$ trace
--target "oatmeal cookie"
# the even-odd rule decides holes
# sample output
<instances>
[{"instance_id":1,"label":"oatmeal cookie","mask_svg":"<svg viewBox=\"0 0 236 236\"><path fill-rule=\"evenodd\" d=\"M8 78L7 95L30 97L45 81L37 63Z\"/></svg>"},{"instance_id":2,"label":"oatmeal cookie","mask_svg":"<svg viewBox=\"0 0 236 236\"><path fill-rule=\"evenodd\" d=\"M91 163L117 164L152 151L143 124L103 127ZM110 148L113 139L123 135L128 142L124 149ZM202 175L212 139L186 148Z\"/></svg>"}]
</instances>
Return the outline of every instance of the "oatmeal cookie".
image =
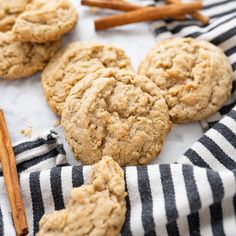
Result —
<instances>
[{"instance_id":1,"label":"oatmeal cookie","mask_svg":"<svg viewBox=\"0 0 236 236\"><path fill-rule=\"evenodd\" d=\"M177 123L182 123L201 120L202 119L208 117L221 108L230 95L232 86L232 79L233 75L231 65L221 49L208 42L197 40L190 38L173 38L159 43L149 52L145 59L139 66L139 74L145 75L155 82L158 87L164 92L166 101L169 108L169 113L173 121Z\"/></svg>"},{"instance_id":2,"label":"oatmeal cookie","mask_svg":"<svg viewBox=\"0 0 236 236\"><path fill-rule=\"evenodd\" d=\"M60 43L59 41L42 44L38 44L26 42L20 42L16 41L14 36L11 31L9 31L4 33L0 31L0 77L6 79L16 79L29 76L33 74L38 71L42 70L46 65L52 56L58 51L60 47Z\"/></svg>"},{"instance_id":3,"label":"oatmeal cookie","mask_svg":"<svg viewBox=\"0 0 236 236\"><path fill-rule=\"evenodd\" d=\"M11 29L15 22L19 14L20 14L24 11L26 6L30 1L31 0L0 0L0 30L1 32L5 32Z\"/></svg>"},{"instance_id":4,"label":"oatmeal cookie","mask_svg":"<svg viewBox=\"0 0 236 236\"><path fill-rule=\"evenodd\" d=\"M60 39L62 35L71 31L75 26L78 18L76 9L72 5L68 0L32 0L32 2L26 6L24 12L18 16L12 30L16 36L18 40L26 42L31 42L42 43L50 41L55 41Z\"/></svg>"},{"instance_id":5,"label":"oatmeal cookie","mask_svg":"<svg viewBox=\"0 0 236 236\"><path fill-rule=\"evenodd\" d=\"M36 236L52 236L61 235L72 236L76 235L85 236L89 235L104 236L118 236L125 218L126 208L125 198L126 194L125 189L124 175L122 170L118 164L113 161L111 157L104 157L101 161L93 166L93 174L92 178L93 180L91 185L84 185L78 188L74 188L71 193L71 197L67 208L63 210L59 211L43 216L40 222L40 229Z\"/></svg>"},{"instance_id":6,"label":"oatmeal cookie","mask_svg":"<svg viewBox=\"0 0 236 236\"><path fill-rule=\"evenodd\" d=\"M146 164L156 157L161 150L165 138L170 129L171 124L169 119L168 108L156 85L150 80L144 76L137 76L134 72L126 70L110 69L102 69L99 71L89 75L75 85L71 91L66 101L62 114L62 120L61 124L63 128L68 142L77 159L79 159L84 164L91 164L97 162L105 155L110 156L122 166L127 165Z\"/></svg>"},{"instance_id":7,"label":"oatmeal cookie","mask_svg":"<svg viewBox=\"0 0 236 236\"><path fill-rule=\"evenodd\" d=\"M65 50L60 52L53 58L45 69L42 75L42 84L44 91L45 96L49 104L53 111L59 115L61 115L62 109L65 101L72 87L80 80L88 74L96 71L102 68L107 67L113 67L121 69L131 69L131 64L130 59L126 56L124 51L118 48L112 46L94 43L79 42L75 42L68 46Z\"/></svg>"}]
</instances>

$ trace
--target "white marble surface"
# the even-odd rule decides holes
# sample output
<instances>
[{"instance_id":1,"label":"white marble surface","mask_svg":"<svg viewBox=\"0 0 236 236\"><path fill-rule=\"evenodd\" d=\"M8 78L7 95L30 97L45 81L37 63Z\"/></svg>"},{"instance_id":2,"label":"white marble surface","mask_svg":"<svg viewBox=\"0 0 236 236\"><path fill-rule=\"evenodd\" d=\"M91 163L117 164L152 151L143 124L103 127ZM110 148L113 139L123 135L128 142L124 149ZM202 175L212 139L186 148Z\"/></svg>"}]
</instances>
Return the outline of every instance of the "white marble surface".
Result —
<instances>
[{"instance_id":1,"label":"white marble surface","mask_svg":"<svg viewBox=\"0 0 236 236\"><path fill-rule=\"evenodd\" d=\"M44 98L40 82L40 73L39 73L31 77L15 81L7 81L0 79L0 107L4 110L9 128L12 141L15 142L25 138L19 133L21 129L25 128L27 123L31 121L33 128L33 134L35 135L39 132L52 127L53 122L58 119L49 108ZM96 33L94 30L93 21L95 17L98 17L105 13L98 12L94 14L86 7L80 6L79 0L73 0L74 5L77 7L80 15L80 19L75 30L64 38L64 43L67 44L73 41L82 40L107 43L115 45L124 49L131 58L133 63L134 69L136 70L139 63L146 53L153 45L155 41L147 23L143 23L126 26L111 30L103 31ZM202 134L202 129L198 123L182 125L175 125L168 136L161 154L153 163L162 163L173 162L193 144ZM73 161L73 156L68 149L61 127L55 128L60 134L65 145L69 160Z\"/></svg>"}]
</instances>

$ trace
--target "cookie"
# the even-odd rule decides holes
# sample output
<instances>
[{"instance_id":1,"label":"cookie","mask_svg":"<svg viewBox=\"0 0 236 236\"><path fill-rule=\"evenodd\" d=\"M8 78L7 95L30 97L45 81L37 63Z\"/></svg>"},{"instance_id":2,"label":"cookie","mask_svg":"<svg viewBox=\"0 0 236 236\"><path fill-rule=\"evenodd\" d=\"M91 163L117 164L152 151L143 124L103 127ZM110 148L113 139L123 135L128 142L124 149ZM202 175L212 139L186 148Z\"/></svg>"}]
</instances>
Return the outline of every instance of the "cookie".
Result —
<instances>
[{"instance_id":1,"label":"cookie","mask_svg":"<svg viewBox=\"0 0 236 236\"><path fill-rule=\"evenodd\" d=\"M96 71L102 68L107 67L113 67L121 69L131 69L131 64L130 60L126 55L124 51L118 48L112 46L95 43L75 42L68 46L65 50L58 53L58 55L53 58L45 69L42 75L42 84L45 96L49 104L52 109L56 114L61 115L62 110L66 99L72 87L80 80L88 74Z\"/></svg>"},{"instance_id":2,"label":"cookie","mask_svg":"<svg viewBox=\"0 0 236 236\"><path fill-rule=\"evenodd\" d=\"M26 6L30 1L31 0L0 0L0 30L1 32L5 32L11 29L15 22L19 14L20 14L24 11Z\"/></svg>"},{"instance_id":3,"label":"cookie","mask_svg":"<svg viewBox=\"0 0 236 236\"><path fill-rule=\"evenodd\" d=\"M104 236L118 236L119 234L125 218L126 208L125 198L126 194L125 189L124 175L122 170L117 163L116 163L109 157L104 157L101 161L93 166L92 185L84 185L78 188L74 188L71 193L69 204L66 209L46 215L44 215L40 221L40 229L36 236L52 236L61 235L72 236L76 235L85 236L89 235Z\"/></svg>"},{"instance_id":4,"label":"cookie","mask_svg":"<svg viewBox=\"0 0 236 236\"><path fill-rule=\"evenodd\" d=\"M18 16L12 30L16 36L18 40L26 42L30 42L43 43L50 41L54 41L58 40L66 33L70 32L75 26L78 18L76 9L72 5L68 0L33 0L32 3L28 4L25 9L23 13Z\"/></svg>"},{"instance_id":5,"label":"cookie","mask_svg":"<svg viewBox=\"0 0 236 236\"><path fill-rule=\"evenodd\" d=\"M233 74L232 69L228 60L221 49L208 42L197 40L190 38L173 38L159 43L152 49L150 51L139 67L139 74L149 77L163 91L172 121L179 123L183 123L201 120L208 117L221 108L230 95L231 91Z\"/></svg>"},{"instance_id":6,"label":"cookie","mask_svg":"<svg viewBox=\"0 0 236 236\"><path fill-rule=\"evenodd\" d=\"M161 150L165 138L170 129L171 125L168 112L168 108L156 85L150 80L143 76L138 76L132 71L113 69L102 69L99 71L89 75L75 85L67 99L62 114L62 119L61 124L64 129L66 138L76 158L84 164L91 164L97 162L105 155L110 156L122 166L127 165L146 164L155 158Z\"/></svg>"},{"instance_id":7,"label":"cookie","mask_svg":"<svg viewBox=\"0 0 236 236\"><path fill-rule=\"evenodd\" d=\"M0 77L6 79L16 79L29 76L33 74L38 71L42 70L46 65L52 56L58 51L60 47L60 43L59 41L42 44L28 43L20 42L16 41L14 36L11 31L5 32L7 33L0 32Z\"/></svg>"}]
</instances>

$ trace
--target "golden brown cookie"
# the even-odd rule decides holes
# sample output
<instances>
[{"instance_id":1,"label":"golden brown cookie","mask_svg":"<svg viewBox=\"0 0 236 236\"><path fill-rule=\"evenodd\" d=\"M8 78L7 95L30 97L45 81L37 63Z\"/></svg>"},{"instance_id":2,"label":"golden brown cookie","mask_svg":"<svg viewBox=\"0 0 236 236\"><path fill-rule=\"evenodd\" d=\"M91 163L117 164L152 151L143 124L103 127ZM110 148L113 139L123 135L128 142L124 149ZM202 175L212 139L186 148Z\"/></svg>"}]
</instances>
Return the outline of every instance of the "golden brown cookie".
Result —
<instances>
[{"instance_id":1,"label":"golden brown cookie","mask_svg":"<svg viewBox=\"0 0 236 236\"><path fill-rule=\"evenodd\" d=\"M169 119L168 108L156 85L149 79L143 76L138 76L132 71L113 69L102 69L99 71L89 75L75 85L71 91L66 101L62 114L62 119L61 124L63 128L68 142L76 158L84 164L91 164L98 161L105 155L109 155L122 166L127 165L146 164L155 158L160 152L166 136L170 129L171 124Z\"/></svg>"},{"instance_id":2,"label":"golden brown cookie","mask_svg":"<svg viewBox=\"0 0 236 236\"><path fill-rule=\"evenodd\" d=\"M126 55L124 51L118 48L112 46L95 43L75 42L68 46L65 50L60 52L53 58L45 69L42 75L42 84L44 91L45 96L49 104L53 111L59 115L61 115L64 103L71 89L77 82L83 78L88 74L96 71L102 68L108 67L112 67L122 69L131 69L131 64L130 60Z\"/></svg>"},{"instance_id":3,"label":"golden brown cookie","mask_svg":"<svg viewBox=\"0 0 236 236\"><path fill-rule=\"evenodd\" d=\"M0 78L9 79L16 79L29 76L33 74L38 71L42 70L46 65L52 56L58 51L60 47L60 43L59 41L42 44L29 43L25 43L16 41L14 36L11 31L5 32L7 33L0 32Z\"/></svg>"},{"instance_id":4,"label":"golden brown cookie","mask_svg":"<svg viewBox=\"0 0 236 236\"><path fill-rule=\"evenodd\" d=\"M169 113L173 121L177 123L182 123L201 120L202 119L208 117L221 108L230 95L232 86L232 79L233 75L231 65L221 49L208 42L197 40L190 38L173 38L156 44L156 46L152 49L150 51L139 67L139 74L145 75L155 82L158 87L162 90L165 95L166 102L169 108Z\"/></svg>"},{"instance_id":5,"label":"golden brown cookie","mask_svg":"<svg viewBox=\"0 0 236 236\"><path fill-rule=\"evenodd\" d=\"M18 15L22 13L25 9L26 5L31 1L29 0L0 0L0 30L1 32L5 32L11 29L15 22Z\"/></svg>"},{"instance_id":6,"label":"golden brown cookie","mask_svg":"<svg viewBox=\"0 0 236 236\"><path fill-rule=\"evenodd\" d=\"M69 0L32 0L31 3L27 5L23 13L18 16L12 30L16 36L18 40L26 42L31 42L42 43L50 41L54 41L58 40L66 33L70 32L75 26L78 18L76 9L72 5Z\"/></svg>"},{"instance_id":7,"label":"golden brown cookie","mask_svg":"<svg viewBox=\"0 0 236 236\"><path fill-rule=\"evenodd\" d=\"M103 157L101 161L93 166L92 185L84 185L78 188L74 188L71 193L71 197L67 208L63 210L59 211L43 216L40 222L40 229L36 236L55 236L59 235L64 236L72 236L76 235L83 236L91 235L98 236L118 236L119 234L125 218L126 208L125 198L126 194L125 189L124 175L122 170L118 164L113 161L111 157Z\"/></svg>"}]
</instances>

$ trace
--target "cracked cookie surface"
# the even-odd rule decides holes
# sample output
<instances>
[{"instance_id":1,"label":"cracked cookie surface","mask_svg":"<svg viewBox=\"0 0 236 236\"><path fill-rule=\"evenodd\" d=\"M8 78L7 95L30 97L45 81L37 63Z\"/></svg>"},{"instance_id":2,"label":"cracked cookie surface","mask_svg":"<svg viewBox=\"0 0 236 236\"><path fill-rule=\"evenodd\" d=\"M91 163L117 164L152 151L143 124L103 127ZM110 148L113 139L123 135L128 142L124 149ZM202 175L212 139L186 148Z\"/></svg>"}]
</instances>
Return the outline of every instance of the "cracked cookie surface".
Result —
<instances>
[{"instance_id":1,"label":"cracked cookie surface","mask_svg":"<svg viewBox=\"0 0 236 236\"><path fill-rule=\"evenodd\" d=\"M23 12L18 16L12 29L18 40L28 42L33 42L42 43L50 41L55 41L60 39L62 35L71 31L75 26L78 18L76 9L73 6L68 0L32 0L30 4L28 4Z\"/></svg>"},{"instance_id":2,"label":"cracked cookie surface","mask_svg":"<svg viewBox=\"0 0 236 236\"><path fill-rule=\"evenodd\" d=\"M17 18L25 9L25 8L30 1L31 0L0 0L0 30L1 32L5 32L11 29L15 22Z\"/></svg>"},{"instance_id":3,"label":"cracked cookie surface","mask_svg":"<svg viewBox=\"0 0 236 236\"><path fill-rule=\"evenodd\" d=\"M77 159L79 159L84 164L91 164L96 162L106 155L110 156L122 166L125 165L146 164L155 158L161 150L166 136L170 129L171 125L168 112L168 108L156 85L150 80L144 76L137 76L134 72L126 70L110 69L102 69L99 71L89 75L75 85L71 91L66 101L63 111L61 124L63 128L68 142Z\"/></svg>"},{"instance_id":4,"label":"cracked cookie surface","mask_svg":"<svg viewBox=\"0 0 236 236\"><path fill-rule=\"evenodd\" d=\"M9 79L16 79L26 77L31 75L38 71L42 70L46 65L52 56L58 51L60 47L60 43L59 41L47 43L43 44L27 43L16 41L14 35L9 31L4 33L0 31L0 78Z\"/></svg>"},{"instance_id":5,"label":"cracked cookie surface","mask_svg":"<svg viewBox=\"0 0 236 236\"><path fill-rule=\"evenodd\" d=\"M88 185L84 185L78 188L74 188L71 193L68 207L65 209L60 211L56 211L50 214L43 216L40 222L40 229L36 236L48 236L65 235L72 236L76 235L85 236L89 235L92 236L118 236L125 218L126 208L125 197L126 197L124 177L123 171L118 164L113 161L111 157L103 157L101 161L96 164L92 167L92 184Z\"/></svg>"},{"instance_id":6,"label":"cracked cookie surface","mask_svg":"<svg viewBox=\"0 0 236 236\"><path fill-rule=\"evenodd\" d=\"M187 38L174 38L156 44L154 48L150 50L144 61L139 65L139 74L145 75L157 84L157 86L163 91L172 121L178 123L182 123L201 120L202 119L208 117L221 108L230 95L232 86L232 79L233 75L231 65L221 49L208 42Z\"/></svg>"},{"instance_id":7,"label":"cracked cookie surface","mask_svg":"<svg viewBox=\"0 0 236 236\"><path fill-rule=\"evenodd\" d=\"M42 74L42 84L45 96L49 104L53 111L60 116L66 99L71 89L77 82L83 78L88 74L96 71L102 68L111 67L122 69L131 69L131 64L130 59L126 56L124 51L118 48L112 46L95 43L77 42L71 44L64 50L60 52L50 61L48 65L45 69Z\"/></svg>"}]
</instances>

